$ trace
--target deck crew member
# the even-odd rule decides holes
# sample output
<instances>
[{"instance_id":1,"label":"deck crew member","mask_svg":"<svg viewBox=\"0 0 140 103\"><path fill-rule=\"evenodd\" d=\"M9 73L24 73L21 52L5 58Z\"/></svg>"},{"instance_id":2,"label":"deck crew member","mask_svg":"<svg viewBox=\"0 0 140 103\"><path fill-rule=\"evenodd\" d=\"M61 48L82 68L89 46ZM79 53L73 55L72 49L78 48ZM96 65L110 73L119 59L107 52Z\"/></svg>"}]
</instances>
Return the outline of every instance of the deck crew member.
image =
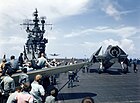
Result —
<instances>
[{"instance_id":1,"label":"deck crew member","mask_svg":"<svg viewBox=\"0 0 140 103\"><path fill-rule=\"evenodd\" d=\"M68 77L69 81L68 84L68 88L72 88L73 86L74 79L74 75L73 71L69 71L68 73Z\"/></svg>"},{"instance_id":2,"label":"deck crew member","mask_svg":"<svg viewBox=\"0 0 140 103\"><path fill-rule=\"evenodd\" d=\"M23 53L20 53L20 55L18 59L19 66L22 67L23 67L24 60L23 59Z\"/></svg>"},{"instance_id":3,"label":"deck crew member","mask_svg":"<svg viewBox=\"0 0 140 103\"><path fill-rule=\"evenodd\" d=\"M81 103L94 103L94 99L90 97L87 97L83 98L83 99Z\"/></svg>"},{"instance_id":4,"label":"deck crew member","mask_svg":"<svg viewBox=\"0 0 140 103\"><path fill-rule=\"evenodd\" d=\"M133 65L134 74L135 73L137 73L138 69L137 68L137 64L134 60Z\"/></svg>"},{"instance_id":5,"label":"deck crew member","mask_svg":"<svg viewBox=\"0 0 140 103\"><path fill-rule=\"evenodd\" d=\"M38 57L37 65L41 68L45 67L47 64L48 67L52 67L48 62L46 58L45 57L44 53L41 53L41 57L39 59Z\"/></svg>"},{"instance_id":6,"label":"deck crew member","mask_svg":"<svg viewBox=\"0 0 140 103\"><path fill-rule=\"evenodd\" d=\"M15 91L15 82L13 78L10 76L12 76L12 72L8 70L7 73L7 74L2 80L0 84L2 86L4 94L3 95L3 103L7 103L6 102L8 98L10 92L11 93Z\"/></svg>"},{"instance_id":7,"label":"deck crew member","mask_svg":"<svg viewBox=\"0 0 140 103\"><path fill-rule=\"evenodd\" d=\"M18 93L16 97L17 102L15 103L34 103L34 98L30 93L29 95L30 88L31 90L31 86L27 84L24 84L23 87L22 92Z\"/></svg>"},{"instance_id":8,"label":"deck crew member","mask_svg":"<svg viewBox=\"0 0 140 103\"><path fill-rule=\"evenodd\" d=\"M37 64L33 61L32 60L32 65L34 69L41 69L47 65L47 67L52 67L48 62L46 58L45 57L44 53L41 53L41 55L37 60Z\"/></svg>"},{"instance_id":9,"label":"deck crew member","mask_svg":"<svg viewBox=\"0 0 140 103\"><path fill-rule=\"evenodd\" d=\"M1 68L2 75L5 75L6 70L5 69L5 65L7 61L6 59L2 59L2 61L0 65L0 70Z\"/></svg>"},{"instance_id":10,"label":"deck crew member","mask_svg":"<svg viewBox=\"0 0 140 103\"><path fill-rule=\"evenodd\" d=\"M52 90L51 93L51 95L47 96L45 100L45 103L55 103L55 90Z\"/></svg>"},{"instance_id":11,"label":"deck crew member","mask_svg":"<svg viewBox=\"0 0 140 103\"><path fill-rule=\"evenodd\" d=\"M27 68L23 68L22 71L23 72L20 76L19 74L19 84L21 85L27 83L25 84L30 84L29 77L27 74Z\"/></svg>"},{"instance_id":12,"label":"deck crew member","mask_svg":"<svg viewBox=\"0 0 140 103\"><path fill-rule=\"evenodd\" d=\"M17 86L19 87L16 87L16 91L14 93L10 94L10 97L9 95L8 99L6 103L16 103L16 98L17 94L21 92L22 90L21 86Z\"/></svg>"},{"instance_id":13,"label":"deck crew member","mask_svg":"<svg viewBox=\"0 0 140 103\"><path fill-rule=\"evenodd\" d=\"M19 61L14 58L16 57L12 55L10 58L10 65L13 72L14 73L19 69L18 62Z\"/></svg>"},{"instance_id":14,"label":"deck crew member","mask_svg":"<svg viewBox=\"0 0 140 103\"><path fill-rule=\"evenodd\" d=\"M45 95L45 91L42 85L41 84L42 75L36 75L34 80L31 84L31 89L30 94L33 95L35 102L36 103L42 103L43 99L41 98Z\"/></svg>"}]
</instances>

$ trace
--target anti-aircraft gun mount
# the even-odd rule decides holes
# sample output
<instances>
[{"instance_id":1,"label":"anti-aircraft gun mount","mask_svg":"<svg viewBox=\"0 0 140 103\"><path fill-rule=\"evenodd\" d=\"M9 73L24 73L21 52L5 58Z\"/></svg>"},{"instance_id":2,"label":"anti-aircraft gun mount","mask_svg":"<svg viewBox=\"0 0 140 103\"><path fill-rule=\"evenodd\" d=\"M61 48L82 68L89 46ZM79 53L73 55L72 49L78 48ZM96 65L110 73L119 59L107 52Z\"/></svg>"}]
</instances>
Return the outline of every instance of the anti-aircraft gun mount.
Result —
<instances>
[{"instance_id":1,"label":"anti-aircraft gun mount","mask_svg":"<svg viewBox=\"0 0 140 103\"><path fill-rule=\"evenodd\" d=\"M30 60L38 58L38 56L41 54L39 53L44 53L45 55L45 51L46 43L48 43L48 39L46 38L44 38L45 29L45 25L51 25L52 27L52 24L46 24L45 21L46 18L44 17L39 18L38 15L38 13L37 8L33 14L34 18L33 20L25 20L27 21L20 25L24 25L28 27L26 27L26 32L28 33L28 37L27 41L24 46L24 59Z\"/></svg>"}]
</instances>

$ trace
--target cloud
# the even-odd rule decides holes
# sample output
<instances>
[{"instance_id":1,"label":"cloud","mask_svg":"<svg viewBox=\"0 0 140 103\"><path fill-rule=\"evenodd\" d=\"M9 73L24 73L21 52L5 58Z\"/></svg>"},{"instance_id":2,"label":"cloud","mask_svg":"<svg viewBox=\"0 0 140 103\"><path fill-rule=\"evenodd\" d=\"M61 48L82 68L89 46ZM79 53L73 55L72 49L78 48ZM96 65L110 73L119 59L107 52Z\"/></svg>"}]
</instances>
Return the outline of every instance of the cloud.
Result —
<instances>
[{"instance_id":1,"label":"cloud","mask_svg":"<svg viewBox=\"0 0 140 103\"><path fill-rule=\"evenodd\" d=\"M106 27L102 28L100 26L100 30L99 27L96 27L95 31L96 29L96 32L103 33L108 33L115 34L123 38L127 38L132 36L135 35L135 34L140 32L140 30L138 28L130 26L121 26L119 27L111 28L113 27L108 27L104 28Z\"/></svg>"},{"instance_id":2,"label":"cloud","mask_svg":"<svg viewBox=\"0 0 140 103\"><path fill-rule=\"evenodd\" d=\"M110 35L111 34L112 35L113 33L115 37L116 34L116 36L120 36L122 38L128 38L136 34L136 33L140 33L140 30L138 28L130 26L126 26L114 27L115 28L104 26L97 26L99 27L85 29L79 30L76 31L71 33L64 36L66 38L79 36L83 36L88 35L95 34L99 33L97 34L102 34L102 35L106 34Z\"/></svg>"},{"instance_id":3,"label":"cloud","mask_svg":"<svg viewBox=\"0 0 140 103\"><path fill-rule=\"evenodd\" d=\"M121 18L120 11L121 13L120 8L121 8L120 3L119 5L117 1L107 0L101 1L103 0L98 0L97 2L97 6L98 4L100 8L99 9L109 16L114 18L114 19L118 21L119 20L120 20Z\"/></svg>"},{"instance_id":4,"label":"cloud","mask_svg":"<svg viewBox=\"0 0 140 103\"><path fill-rule=\"evenodd\" d=\"M126 15L130 13L137 12L138 10L139 9L135 9L133 10L129 10L121 11L120 14L122 15Z\"/></svg>"},{"instance_id":5,"label":"cloud","mask_svg":"<svg viewBox=\"0 0 140 103\"><path fill-rule=\"evenodd\" d=\"M12 17L17 18L23 18L23 16L27 17L28 15L32 15L31 14L35 8L38 8L39 12L40 12L40 14L44 16L44 15L49 17L50 18L56 19L60 17L60 18L63 17L71 15L75 15L85 12L87 9L87 5L89 1L90 0L75 0L77 1L73 0L14 0L10 1L8 0L4 0L6 1L1 1L0 8L1 8L0 13L1 11L2 15L6 15L6 14Z\"/></svg>"},{"instance_id":6,"label":"cloud","mask_svg":"<svg viewBox=\"0 0 140 103\"><path fill-rule=\"evenodd\" d=\"M23 51L23 45L24 45L26 41L25 38L12 36L10 37L1 37L0 46L1 50L0 51L0 57L2 57L1 54L2 56L5 52L6 55L8 55L8 57L12 55L12 54L16 55L14 54L19 55L19 53Z\"/></svg>"},{"instance_id":7,"label":"cloud","mask_svg":"<svg viewBox=\"0 0 140 103\"><path fill-rule=\"evenodd\" d=\"M102 9L105 13L112 17L116 20L120 20L121 19L120 15L120 11L115 8L116 7L112 5L114 4L109 4L107 5L103 8Z\"/></svg>"},{"instance_id":8,"label":"cloud","mask_svg":"<svg viewBox=\"0 0 140 103\"><path fill-rule=\"evenodd\" d=\"M112 39L105 39L105 40L98 42L85 42L82 44L81 44L86 51L87 52L89 52L86 54L91 54L97 50L101 45L103 48L102 50L105 51L108 46L109 45L113 45L114 46L118 45L120 47L128 54L133 55L135 53L136 49L134 45L134 42L132 40L128 39L122 39L117 41Z\"/></svg>"},{"instance_id":9,"label":"cloud","mask_svg":"<svg viewBox=\"0 0 140 103\"><path fill-rule=\"evenodd\" d=\"M140 9L135 8L137 9L125 9L127 8L123 6L116 1L110 0L103 0L105 1L100 0L98 1L99 5L101 5L102 8L100 9L108 15L108 16L112 17L117 21L122 19L123 15L126 15L130 13L136 12ZM127 1L126 2L127 4Z\"/></svg>"},{"instance_id":10,"label":"cloud","mask_svg":"<svg viewBox=\"0 0 140 103\"><path fill-rule=\"evenodd\" d=\"M120 42L118 41L116 41L112 39L108 39L101 42L101 43L105 48L109 45L115 45L113 46L117 45L120 45Z\"/></svg>"},{"instance_id":11,"label":"cloud","mask_svg":"<svg viewBox=\"0 0 140 103\"><path fill-rule=\"evenodd\" d=\"M133 41L128 39L122 39L120 42L122 47L128 52L130 53L131 51L131 54L135 53L135 46Z\"/></svg>"},{"instance_id":12,"label":"cloud","mask_svg":"<svg viewBox=\"0 0 140 103\"><path fill-rule=\"evenodd\" d=\"M124 51L127 51L125 52L131 55L134 54L136 50L134 44L134 42L132 40L128 39L123 39L116 41L112 39L107 39L109 40L104 40L102 43L102 44L105 48L109 45L115 45L113 46L117 45L121 47Z\"/></svg>"},{"instance_id":13,"label":"cloud","mask_svg":"<svg viewBox=\"0 0 140 103\"><path fill-rule=\"evenodd\" d=\"M95 31L92 29L85 29L83 30L79 30L75 32L73 32L69 34L64 35L65 38L74 37L82 35L85 35L89 33Z\"/></svg>"},{"instance_id":14,"label":"cloud","mask_svg":"<svg viewBox=\"0 0 140 103\"><path fill-rule=\"evenodd\" d=\"M4 43L9 44L17 44L18 42L20 43L24 43L25 41L25 39L21 37L14 37L12 36L8 38L3 38L3 36L0 42L2 44L6 44ZM5 40L6 40L6 41L5 42ZM8 42L7 43L7 41L8 41ZM21 42L19 42L19 41L20 41Z\"/></svg>"},{"instance_id":15,"label":"cloud","mask_svg":"<svg viewBox=\"0 0 140 103\"><path fill-rule=\"evenodd\" d=\"M112 39L107 39L102 41L96 42L91 42L87 41L82 44L81 44L86 51L86 52L90 52L92 53L95 52L101 45L103 48L104 51L106 49L108 45L119 45L120 44L119 41L116 41Z\"/></svg>"}]
</instances>

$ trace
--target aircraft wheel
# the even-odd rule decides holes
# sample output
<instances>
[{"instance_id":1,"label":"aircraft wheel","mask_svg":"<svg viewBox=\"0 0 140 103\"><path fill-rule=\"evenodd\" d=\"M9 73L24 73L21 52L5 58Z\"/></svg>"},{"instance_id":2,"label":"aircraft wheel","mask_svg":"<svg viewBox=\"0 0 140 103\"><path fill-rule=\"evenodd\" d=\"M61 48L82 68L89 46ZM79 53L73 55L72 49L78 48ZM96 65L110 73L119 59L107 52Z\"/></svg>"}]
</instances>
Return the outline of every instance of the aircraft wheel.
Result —
<instances>
[{"instance_id":1,"label":"aircraft wheel","mask_svg":"<svg viewBox=\"0 0 140 103\"><path fill-rule=\"evenodd\" d=\"M100 71L97 73L101 74L103 72Z\"/></svg>"},{"instance_id":2,"label":"aircraft wheel","mask_svg":"<svg viewBox=\"0 0 140 103\"><path fill-rule=\"evenodd\" d=\"M126 74L128 73L128 68L124 68L123 73Z\"/></svg>"},{"instance_id":3,"label":"aircraft wheel","mask_svg":"<svg viewBox=\"0 0 140 103\"><path fill-rule=\"evenodd\" d=\"M103 72L100 70L98 70L98 73L101 74Z\"/></svg>"},{"instance_id":4,"label":"aircraft wheel","mask_svg":"<svg viewBox=\"0 0 140 103\"><path fill-rule=\"evenodd\" d=\"M127 72L125 71L122 73L127 74Z\"/></svg>"},{"instance_id":5,"label":"aircraft wheel","mask_svg":"<svg viewBox=\"0 0 140 103\"><path fill-rule=\"evenodd\" d=\"M102 70L98 69L98 73L101 74L102 72Z\"/></svg>"}]
</instances>

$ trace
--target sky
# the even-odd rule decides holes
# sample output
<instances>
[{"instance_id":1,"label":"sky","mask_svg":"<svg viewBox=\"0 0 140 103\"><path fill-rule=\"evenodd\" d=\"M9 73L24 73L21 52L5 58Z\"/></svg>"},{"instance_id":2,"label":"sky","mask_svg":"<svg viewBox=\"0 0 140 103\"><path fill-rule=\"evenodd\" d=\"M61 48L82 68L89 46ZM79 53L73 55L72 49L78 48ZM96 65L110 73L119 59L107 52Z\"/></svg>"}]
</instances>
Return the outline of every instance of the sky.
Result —
<instances>
[{"instance_id":1,"label":"sky","mask_svg":"<svg viewBox=\"0 0 140 103\"><path fill-rule=\"evenodd\" d=\"M79 58L88 58L101 46L103 46L102 54L104 52L108 45L113 45L113 46L117 45L121 47L129 56L129 58L140 58L140 0L1 0L0 7L0 54L1 58L5 53L8 59L12 55L19 56L20 53L23 52L23 47L25 44L27 39L27 35L28 35L25 31L26 28L20 25L27 19L33 19L32 15L36 7L40 17L45 16L47 23L52 23L52 31L50 27L46 27L46 33L43 35L50 41L46 45L46 52L49 58L52 58L49 54L53 53L60 54L59 57L65 57L72 58L70 57Z\"/></svg>"}]
</instances>

